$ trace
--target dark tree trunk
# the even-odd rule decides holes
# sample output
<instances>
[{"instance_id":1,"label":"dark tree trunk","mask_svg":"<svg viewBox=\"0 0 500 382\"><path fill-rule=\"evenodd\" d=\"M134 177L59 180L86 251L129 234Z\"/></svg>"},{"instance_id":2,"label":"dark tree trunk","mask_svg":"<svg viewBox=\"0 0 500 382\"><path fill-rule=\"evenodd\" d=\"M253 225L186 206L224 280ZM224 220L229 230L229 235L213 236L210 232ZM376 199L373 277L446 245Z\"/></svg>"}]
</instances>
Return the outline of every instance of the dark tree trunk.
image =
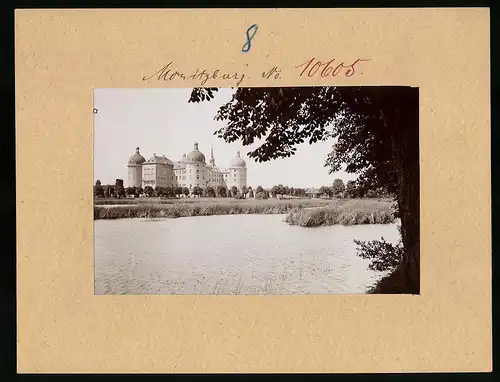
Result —
<instances>
[{"instance_id":1,"label":"dark tree trunk","mask_svg":"<svg viewBox=\"0 0 500 382\"><path fill-rule=\"evenodd\" d=\"M420 294L420 224L419 151L418 88L405 89L404 95L396 101L398 106L394 111L392 120L393 138L392 142L394 163L397 176L398 190L397 194L399 214L401 221L401 231L404 248L404 255L401 267L402 283L404 293Z\"/></svg>"}]
</instances>

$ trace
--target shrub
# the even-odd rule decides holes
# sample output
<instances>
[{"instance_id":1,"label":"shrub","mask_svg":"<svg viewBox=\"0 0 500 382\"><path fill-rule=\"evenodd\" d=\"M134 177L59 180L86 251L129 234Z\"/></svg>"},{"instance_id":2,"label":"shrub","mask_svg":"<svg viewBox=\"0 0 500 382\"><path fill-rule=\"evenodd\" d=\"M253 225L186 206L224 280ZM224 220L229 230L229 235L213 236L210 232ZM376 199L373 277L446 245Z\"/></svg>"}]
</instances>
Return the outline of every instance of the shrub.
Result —
<instances>
[{"instance_id":1,"label":"shrub","mask_svg":"<svg viewBox=\"0 0 500 382\"><path fill-rule=\"evenodd\" d=\"M393 271L401 262L403 255L403 247L401 243L394 245L388 242L382 237L381 240L375 240L367 242L366 241L354 240L354 242L358 245L357 254L361 257L372 261L369 266L369 269L377 271Z\"/></svg>"}]
</instances>

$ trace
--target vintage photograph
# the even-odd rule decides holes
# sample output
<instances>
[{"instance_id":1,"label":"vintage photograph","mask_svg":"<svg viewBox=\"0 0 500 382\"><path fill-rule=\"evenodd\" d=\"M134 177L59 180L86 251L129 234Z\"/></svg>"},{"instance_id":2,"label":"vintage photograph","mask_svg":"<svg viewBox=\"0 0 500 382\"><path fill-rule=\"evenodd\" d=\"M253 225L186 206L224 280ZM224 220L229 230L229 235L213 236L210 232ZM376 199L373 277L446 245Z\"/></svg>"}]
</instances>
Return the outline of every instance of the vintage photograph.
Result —
<instances>
[{"instance_id":1,"label":"vintage photograph","mask_svg":"<svg viewBox=\"0 0 500 382\"><path fill-rule=\"evenodd\" d=\"M419 161L419 88L405 86L327 87L307 87L94 89L94 294L226 295L380 294L420 294Z\"/></svg>"}]
</instances>

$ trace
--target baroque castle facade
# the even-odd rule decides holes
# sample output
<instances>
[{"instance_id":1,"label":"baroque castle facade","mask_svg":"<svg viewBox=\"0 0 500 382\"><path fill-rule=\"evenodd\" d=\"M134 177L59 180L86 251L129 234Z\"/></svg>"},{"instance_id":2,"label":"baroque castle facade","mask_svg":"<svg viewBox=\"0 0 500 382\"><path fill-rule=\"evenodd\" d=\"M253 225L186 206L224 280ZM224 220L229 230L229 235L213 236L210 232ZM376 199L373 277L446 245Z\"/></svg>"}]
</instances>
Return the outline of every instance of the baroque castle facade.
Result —
<instances>
[{"instance_id":1,"label":"baroque castle facade","mask_svg":"<svg viewBox=\"0 0 500 382\"><path fill-rule=\"evenodd\" d=\"M221 169L216 166L212 148L210 159L207 165L204 154L199 149L196 141L193 149L188 155L184 154L180 161L174 162L169 159L164 155L158 157L155 153L148 161L141 155L138 146L134 155L129 158L128 165L128 186L145 188L150 185L153 189L156 187L179 186L188 188L191 192L195 186L200 188L223 186L227 188L237 187L240 191L243 186L247 186L247 170L245 161L241 158L239 150L236 156L230 163L228 168Z\"/></svg>"}]
</instances>

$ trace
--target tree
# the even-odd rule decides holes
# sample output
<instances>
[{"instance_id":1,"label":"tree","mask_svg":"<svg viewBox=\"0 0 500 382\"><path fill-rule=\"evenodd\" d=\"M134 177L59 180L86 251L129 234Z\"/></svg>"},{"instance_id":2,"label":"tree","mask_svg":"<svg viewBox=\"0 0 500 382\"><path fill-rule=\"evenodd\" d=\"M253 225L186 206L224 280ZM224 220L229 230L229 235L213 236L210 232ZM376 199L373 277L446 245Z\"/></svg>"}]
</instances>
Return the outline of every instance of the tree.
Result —
<instances>
[{"instance_id":1,"label":"tree","mask_svg":"<svg viewBox=\"0 0 500 382\"><path fill-rule=\"evenodd\" d=\"M252 188L250 186L249 188L248 197L250 198L254 198L254 193Z\"/></svg>"},{"instance_id":2,"label":"tree","mask_svg":"<svg viewBox=\"0 0 500 382\"><path fill-rule=\"evenodd\" d=\"M217 196L222 197L226 197L227 195L227 190L225 186L219 185L217 188Z\"/></svg>"},{"instance_id":3,"label":"tree","mask_svg":"<svg viewBox=\"0 0 500 382\"><path fill-rule=\"evenodd\" d=\"M135 196L136 192L135 187L127 187L125 191L126 191L126 195L129 196Z\"/></svg>"},{"instance_id":4,"label":"tree","mask_svg":"<svg viewBox=\"0 0 500 382\"><path fill-rule=\"evenodd\" d=\"M261 198L265 199L269 199L269 190L263 190L263 197Z\"/></svg>"},{"instance_id":5,"label":"tree","mask_svg":"<svg viewBox=\"0 0 500 382\"><path fill-rule=\"evenodd\" d=\"M336 179L335 179L332 186L333 196L339 197L343 197L342 196L345 190L345 186L343 180L338 178Z\"/></svg>"},{"instance_id":6,"label":"tree","mask_svg":"<svg viewBox=\"0 0 500 382\"><path fill-rule=\"evenodd\" d=\"M177 187L175 186L168 186L164 188L165 192L165 196L169 197L167 198L172 198L176 196Z\"/></svg>"},{"instance_id":7,"label":"tree","mask_svg":"<svg viewBox=\"0 0 500 382\"><path fill-rule=\"evenodd\" d=\"M238 190L236 186L232 186L231 189L231 194L232 196L236 196L238 194Z\"/></svg>"},{"instance_id":8,"label":"tree","mask_svg":"<svg viewBox=\"0 0 500 382\"><path fill-rule=\"evenodd\" d=\"M114 197L114 186L110 185L106 185L105 188L105 197L112 198L110 197Z\"/></svg>"},{"instance_id":9,"label":"tree","mask_svg":"<svg viewBox=\"0 0 500 382\"><path fill-rule=\"evenodd\" d=\"M176 186L175 189L175 194L176 196L180 196L183 192L183 190L181 186Z\"/></svg>"},{"instance_id":10,"label":"tree","mask_svg":"<svg viewBox=\"0 0 500 382\"><path fill-rule=\"evenodd\" d=\"M357 182L386 187L388 192L395 195L402 228L403 257L399 266L400 272L394 272L391 277L400 277L405 293L419 293L420 287L419 212L419 175L418 88L404 87L318 87L274 88L238 88L230 101L220 107L214 119L225 123L215 134L229 143L239 140L245 146L253 144L255 140L265 137L265 141L247 155L259 162L288 157L295 154L297 145L307 140L309 144L330 139L334 142L325 164L331 174L344 168L346 172L359 174ZM198 102L212 99L217 89L195 88L192 93L189 102Z\"/></svg>"},{"instance_id":11,"label":"tree","mask_svg":"<svg viewBox=\"0 0 500 382\"><path fill-rule=\"evenodd\" d=\"M142 187L139 187L136 191L137 196L138 196L144 193L144 191Z\"/></svg>"},{"instance_id":12,"label":"tree","mask_svg":"<svg viewBox=\"0 0 500 382\"><path fill-rule=\"evenodd\" d=\"M182 193L186 196L185 197L189 196L190 192L189 188L185 187L182 189Z\"/></svg>"},{"instance_id":13,"label":"tree","mask_svg":"<svg viewBox=\"0 0 500 382\"><path fill-rule=\"evenodd\" d=\"M263 187L259 185L256 189L256 193L262 193L264 191Z\"/></svg>"},{"instance_id":14,"label":"tree","mask_svg":"<svg viewBox=\"0 0 500 382\"><path fill-rule=\"evenodd\" d=\"M346 189L346 193L349 198L356 198L358 197L357 186L355 181L353 180L351 180L347 182Z\"/></svg>"},{"instance_id":15,"label":"tree","mask_svg":"<svg viewBox=\"0 0 500 382\"><path fill-rule=\"evenodd\" d=\"M149 197L151 197L154 193L154 191L152 187L150 186L146 186L144 189L144 193Z\"/></svg>"},{"instance_id":16,"label":"tree","mask_svg":"<svg viewBox=\"0 0 500 382\"><path fill-rule=\"evenodd\" d=\"M326 195L330 197L331 195L331 191L330 187L326 186L321 186L319 190L320 195Z\"/></svg>"},{"instance_id":17,"label":"tree","mask_svg":"<svg viewBox=\"0 0 500 382\"><path fill-rule=\"evenodd\" d=\"M196 185L193 189L193 193L194 195L199 197L200 196L203 194L203 189L201 187L197 186Z\"/></svg>"},{"instance_id":18,"label":"tree","mask_svg":"<svg viewBox=\"0 0 500 382\"><path fill-rule=\"evenodd\" d=\"M114 188L115 194L117 198L121 198L125 196L125 192L123 180L121 179L116 179Z\"/></svg>"},{"instance_id":19,"label":"tree","mask_svg":"<svg viewBox=\"0 0 500 382\"><path fill-rule=\"evenodd\" d=\"M245 198L249 190L248 189L246 186L242 186L241 191L241 193Z\"/></svg>"},{"instance_id":20,"label":"tree","mask_svg":"<svg viewBox=\"0 0 500 382\"><path fill-rule=\"evenodd\" d=\"M276 197L279 191L279 187L278 186L274 186L270 189L272 190L270 191L272 196L275 197Z\"/></svg>"},{"instance_id":21,"label":"tree","mask_svg":"<svg viewBox=\"0 0 500 382\"><path fill-rule=\"evenodd\" d=\"M213 187L209 186L205 189L205 191L207 196L211 197L215 197L216 195L216 193Z\"/></svg>"},{"instance_id":22,"label":"tree","mask_svg":"<svg viewBox=\"0 0 500 382\"><path fill-rule=\"evenodd\" d=\"M295 188L294 191L294 196L298 197L302 197L305 196L305 189L299 188Z\"/></svg>"},{"instance_id":23,"label":"tree","mask_svg":"<svg viewBox=\"0 0 500 382\"><path fill-rule=\"evenodd\" d=\"M99 180L97 180L95 185L94 188L94 196L97 197L104 197L104 193L105 189L104 188L101 184L101 181Z\"/></svg>"},{"instance_id":24,"label":"tree","mask_svg":"<svg viewBox=\"0 0 500 382\"><path fill-rule=\"evenodd\" d=\"M162 187L158 186L157 185L154 189L154 196L159 197L163 195L164 193L164 191Z\"/></svg>"}]
</instances>

